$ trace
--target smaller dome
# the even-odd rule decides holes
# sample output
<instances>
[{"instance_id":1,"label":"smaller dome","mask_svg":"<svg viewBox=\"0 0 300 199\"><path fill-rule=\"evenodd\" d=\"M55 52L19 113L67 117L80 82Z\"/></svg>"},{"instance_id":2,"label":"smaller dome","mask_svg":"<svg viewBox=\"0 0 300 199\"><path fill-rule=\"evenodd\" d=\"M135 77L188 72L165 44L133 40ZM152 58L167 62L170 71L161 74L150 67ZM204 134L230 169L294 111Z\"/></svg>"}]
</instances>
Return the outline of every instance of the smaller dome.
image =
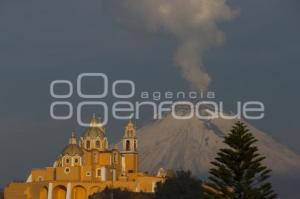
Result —
<instances>
[{"instance_id":1,"label":"smaller dome","mask_svg":"<svg viewBox=\"0 0 300 199\"><path fill-rule=\"evenodd\" d=\"M76 144L68 144L64 149L62 153L63 157L65 155L75 156L76 155L82 156L83 154L83 152L81 148Z\"/></svg>"}]
</instances>

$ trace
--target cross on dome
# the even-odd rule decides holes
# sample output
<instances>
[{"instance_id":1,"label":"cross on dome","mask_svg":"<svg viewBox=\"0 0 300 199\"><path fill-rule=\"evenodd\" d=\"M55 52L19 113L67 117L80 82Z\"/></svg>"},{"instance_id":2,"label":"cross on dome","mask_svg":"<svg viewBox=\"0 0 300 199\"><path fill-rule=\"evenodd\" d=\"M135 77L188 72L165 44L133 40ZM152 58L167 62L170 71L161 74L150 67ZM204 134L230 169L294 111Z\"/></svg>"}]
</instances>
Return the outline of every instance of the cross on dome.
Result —
<instances>
[{"instance_id":1,"label":"cross on dome","mask_svg":"<svg viewBox=\"0 0 300 199\"><path fill-rule=\"evenodd\" d=\"M99 117L97 118L95 113L94 113L92 118L90 122L90 127L98 127L102 129L103 125L101 122L101 118Z\"/></svg>"}]
</instances>

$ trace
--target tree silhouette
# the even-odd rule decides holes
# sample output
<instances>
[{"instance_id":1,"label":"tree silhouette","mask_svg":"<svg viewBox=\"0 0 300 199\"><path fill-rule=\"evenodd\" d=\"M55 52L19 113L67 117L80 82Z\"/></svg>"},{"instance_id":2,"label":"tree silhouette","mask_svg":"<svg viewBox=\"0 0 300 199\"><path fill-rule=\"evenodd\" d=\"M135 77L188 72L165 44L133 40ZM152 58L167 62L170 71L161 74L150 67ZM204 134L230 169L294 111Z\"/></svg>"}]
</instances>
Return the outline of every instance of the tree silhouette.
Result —
<instances>
[{"instance_id":1,"label":"tree silhouette","mask_svg":"<svg viewBox=\"0 0 300 199\"><path fill-rule=\"evenodd\" d=\"M262 162L265 158L258 153L258 148L254 145L257 141L242 122L237 122L233 127L230 133L225 136L224 142L228 147L221 149L212 163L213 167L209 170L210 176L207 181L209 182L204 185L204 190L206 198L210 198L215 199L219 198L226 199L273 199L278 196L273 192L271 183L267 181L270 176L271 170L264 166Z\"/></svg>"}]
</instances>

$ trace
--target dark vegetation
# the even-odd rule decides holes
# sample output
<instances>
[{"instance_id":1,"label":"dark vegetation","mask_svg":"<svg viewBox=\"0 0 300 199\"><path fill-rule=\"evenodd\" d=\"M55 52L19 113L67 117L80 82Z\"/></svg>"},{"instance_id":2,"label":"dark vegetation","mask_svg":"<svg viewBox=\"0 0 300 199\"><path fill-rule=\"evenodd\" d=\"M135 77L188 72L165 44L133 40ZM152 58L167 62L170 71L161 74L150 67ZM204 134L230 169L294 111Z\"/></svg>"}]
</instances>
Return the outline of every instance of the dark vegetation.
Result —
<instances>
[{"instance_id":1,"label":"dark vegetation","mask_svg":"<svg viewBox=\"0 0 300 199\"><path fill-rule=\"evenodd\" d=\"M167 179L164 183L159 183L157 186L155 194L155 199L199 199L203 198L201 187L202 187L202 181L192 176L190 172L188 171L177 171L175 175L175 176L172 177Z\"/></svg>"},{"instance_id":2,"label":"dark vegetation","mask_svg":"<svg viewBox=\"0 0 300 199\"><path fill-rule=\"evenodd\" d=\"M130 192L126 190L106 188L104 191L97 193L89 197L89 199L154 199L154 194L151 194L139 192L140 193Z\"/></svg>"}]
</instances>

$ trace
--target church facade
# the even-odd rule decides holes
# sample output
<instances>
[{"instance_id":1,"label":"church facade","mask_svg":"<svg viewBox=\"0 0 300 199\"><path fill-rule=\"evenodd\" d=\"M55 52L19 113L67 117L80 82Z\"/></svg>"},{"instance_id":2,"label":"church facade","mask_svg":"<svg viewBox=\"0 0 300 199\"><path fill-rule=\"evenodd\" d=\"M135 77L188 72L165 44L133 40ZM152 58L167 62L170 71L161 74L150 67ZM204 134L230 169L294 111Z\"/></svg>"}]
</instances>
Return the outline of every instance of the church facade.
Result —
<instances>
[{"instance_id":1,"label":"church facade","mask_svg":"<svg viewBox=\"0 0 300 199\"><path fill-rule=\"evenodd\" d=\"M125 128L123 137L121 151L117 145L113 149L109 149L108 139L105 134L105 129L94 115L88 127L78 141L73 133L67 145L54 163L52 167L48 167L40 169L33 169L26 182L18 183L15 182L8 185L4 190L5 199L87 199L90 194L104 190L106 187L111 188L120 188L135 192L154 192L157 183L165 180L163 175L152 176L139 171L138 158L138 141L136 135L136 127L130 120Z\"/></svg>"}]
</instances>

